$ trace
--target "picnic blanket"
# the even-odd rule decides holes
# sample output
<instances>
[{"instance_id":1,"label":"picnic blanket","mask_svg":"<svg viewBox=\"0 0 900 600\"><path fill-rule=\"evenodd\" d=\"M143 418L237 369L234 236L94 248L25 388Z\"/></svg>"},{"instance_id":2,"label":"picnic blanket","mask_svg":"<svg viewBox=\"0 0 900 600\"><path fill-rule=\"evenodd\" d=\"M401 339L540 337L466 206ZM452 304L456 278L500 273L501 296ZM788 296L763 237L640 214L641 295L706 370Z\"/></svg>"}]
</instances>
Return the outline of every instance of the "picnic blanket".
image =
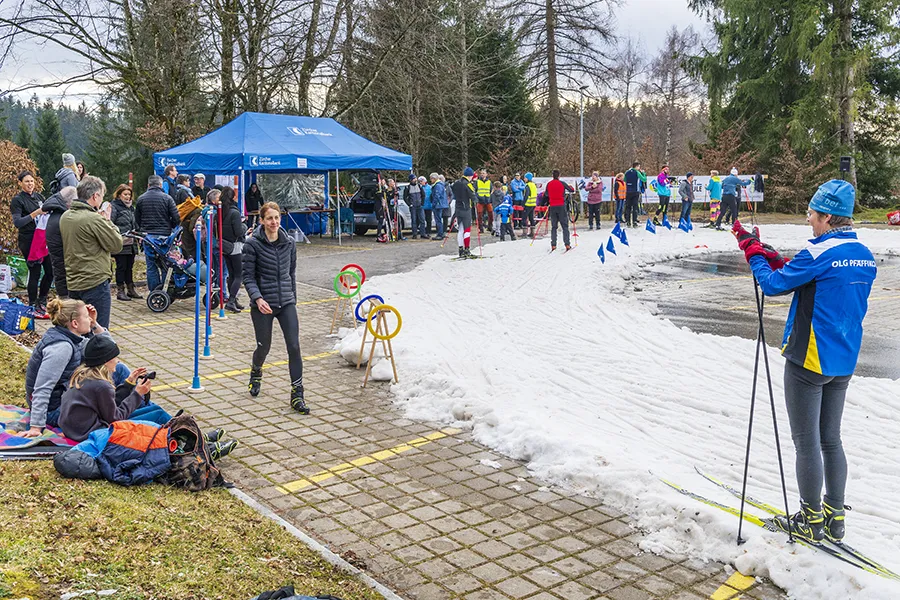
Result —
<instances>
[{"instance_id":1,"label":"picnic blanket","mask_svg":"<svg viewBox=\"0 0 900 600\"><path fill-rule=\"evenodd\" d=\"M35 438L25 438L16 436L6 431L6 424L21 421L25 424L29 423L28 409L13 405L0 405L0 460L9 459L49 459L55 454L77 445L76 441L64 437L60 429L47 427L42 436Z\"/></svg>"}]
</instances>

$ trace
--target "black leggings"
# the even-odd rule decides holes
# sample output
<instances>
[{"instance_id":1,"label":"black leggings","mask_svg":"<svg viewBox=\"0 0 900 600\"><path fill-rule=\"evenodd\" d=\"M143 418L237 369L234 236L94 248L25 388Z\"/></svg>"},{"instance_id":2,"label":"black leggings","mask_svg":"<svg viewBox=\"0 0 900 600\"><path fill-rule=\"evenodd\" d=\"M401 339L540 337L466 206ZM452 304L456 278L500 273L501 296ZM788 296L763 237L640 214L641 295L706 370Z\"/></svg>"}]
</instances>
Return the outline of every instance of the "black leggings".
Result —
<instances>
[{"instance_id":1,"label":"black leggings","mask_svg":"<svg viewBox=\"0 0 900 600\"><path fill-rule=\"evenodd\" d=\"M535 215L534 217L535 207L533 206L524 206L524 214L522 218L522 226L523 230L530 225L531 228L535 227Z\"/></svg>"},{"instance_id":2,"label":"black leggings","mask_svg":"<svg viewBox=\"0 0 900 600\"><path fill-rule=\"evenodd\" d=\"M588 217L589 227L593 227L595 222L598 229L600 226L600 215L601 203L596 203L594 204L588 204Z\"/></svg>"},{"instance_id":3,"label":"black leggings","mask_svg":"<svg viewBox=\"0 0 900 600\"><path fill-rule=\"evenodd\" d=\"M270 350L272 338L273 320L278 319L284 337L288 354L289 370L292 386L302 386L302 374L303 368L299 340L299 325L296 304L290 304L278 309L273 309L272 314L262 314L255 305L251 307L251 318L254 328L257 345L252 357L252 367L261 368Z\"/></svg>"},{"instance_id":4,"label":"black leggings","mask_svg":"<svg viewBox=\"0 0 900 600\"><path fill-rule=\"evenodd\" d=\"M659 195L659 205L656 211L655 215L658 216L662 213L665 217L667 214L668 208L671 196L667 196Z\"/></svg>"},{"instance_id":5,"label":"black leggings","mask_svg":"<svg viewBox=\"0 0 900 600\"><path fill-rule=\"evenodd\" d=\"M242 280L242 254L232 254L224 257L228 272L228 295L229 301L235 301L241 286Z\"/></svg>"},{"instance_id":6,"label":"black leggings","mask_svg":"<svg viewBox=\"0 0 900 600\"><path fill-rule=\"evenodd\" d=\"M27 288L29 304L33 305L39 300L46 300L53 278L53 274L52 263L49 255L40 261L29 261L28 266L29 274ZM44 271L43 277L41 277L41 270L42 266Z\"/></svg>"},{"instance_id":7,"label":"black leggings","mask_svg":"<svg viewBox=\"0 0 900 600\"><path fill-rule=\"evenodd\" d=\"M118 254L114 256L116 266L115 273L115 278L117 286L126 285L133 285L133 268L135 259L135 255L131 253L127 254Z\"/></svg>"}]
</instances>

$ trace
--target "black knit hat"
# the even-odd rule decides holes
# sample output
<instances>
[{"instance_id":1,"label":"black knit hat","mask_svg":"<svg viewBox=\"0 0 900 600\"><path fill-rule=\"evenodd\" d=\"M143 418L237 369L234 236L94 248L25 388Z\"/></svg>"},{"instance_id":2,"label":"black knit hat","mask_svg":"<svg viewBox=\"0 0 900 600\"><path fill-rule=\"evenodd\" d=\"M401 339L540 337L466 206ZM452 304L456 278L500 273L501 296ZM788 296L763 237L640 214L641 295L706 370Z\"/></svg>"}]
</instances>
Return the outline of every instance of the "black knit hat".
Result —
<instances>
[{"instance_id":1,"label":"black knit hat","mask_svg":"<svg viewBox=\"0 0 900 600\"><path fill-rule=\"evenodd\" d=\"M109 336L101 335L90 339L86 345L83 355L84 364L89 367L98 367L104 364L110 360L119 356L120 350L114 341Z\"/></svg>"}]
</instances>

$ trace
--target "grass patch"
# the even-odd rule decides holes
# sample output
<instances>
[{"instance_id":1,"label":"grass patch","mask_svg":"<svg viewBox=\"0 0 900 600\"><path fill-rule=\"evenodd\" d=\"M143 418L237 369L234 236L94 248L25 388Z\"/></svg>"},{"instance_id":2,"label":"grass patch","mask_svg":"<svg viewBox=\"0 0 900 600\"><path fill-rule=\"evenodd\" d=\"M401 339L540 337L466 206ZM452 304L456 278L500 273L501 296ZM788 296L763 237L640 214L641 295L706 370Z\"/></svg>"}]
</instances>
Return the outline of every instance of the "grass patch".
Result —
<instances>
[{"instance_id":1,"label":"grass patch","mask_svg":"<svg viewBox=\"0 0 900 600\"><path fill-rule=\"evenodd\" d=\"M276 524L260 515L223 490L191 494L156 484L126 488L100 481L77 481L60 478L49 461L0 462L0 567L0 598L56 598L68 591L116 589L113 600L160 599L248 599L265 590L292 584L301 595L328 593L350 600L374 600L382 597L351 576L329 564ZM14 391L14 396L4 393L4 403L21 398L24 385L21 352L9 339L0 335L0 360L18 367L0 370L0 389Z\"/></svg>"},{"instance_id":2,"label":"grass patch","mask_svg":"<svg viewBox=\"0 0 900 600\"><path fill-rule=\"evenodd\" d=\"M0 401L4 404L13 404L19 406L25 406L25 398L24 385L25 371L29 355L21 349L4 334L0 333L0 365L4 365L0 370Z\"/></svg>"}]
</instances>

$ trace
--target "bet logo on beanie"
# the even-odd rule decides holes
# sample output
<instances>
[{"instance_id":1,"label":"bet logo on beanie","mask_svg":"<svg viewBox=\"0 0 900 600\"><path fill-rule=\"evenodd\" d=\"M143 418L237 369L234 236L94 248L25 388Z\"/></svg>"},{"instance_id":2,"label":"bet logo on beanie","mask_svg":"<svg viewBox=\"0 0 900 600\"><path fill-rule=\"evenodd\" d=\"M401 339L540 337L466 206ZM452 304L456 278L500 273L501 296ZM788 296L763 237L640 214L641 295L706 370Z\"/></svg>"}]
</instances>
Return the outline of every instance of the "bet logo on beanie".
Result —
<instances>
[{"instance_id":1,"label":"bet logo on beanie","mask_svg":"<svg viewBox=\"0 0 900 600\"><path fill-rule=\"evenodd\" d=\"M830 180L820 186L810 202L809 207L816 212L846 217L852 217L855 204L855 189L849 182L841 180Z\"/></svg>"}]
</instances>

